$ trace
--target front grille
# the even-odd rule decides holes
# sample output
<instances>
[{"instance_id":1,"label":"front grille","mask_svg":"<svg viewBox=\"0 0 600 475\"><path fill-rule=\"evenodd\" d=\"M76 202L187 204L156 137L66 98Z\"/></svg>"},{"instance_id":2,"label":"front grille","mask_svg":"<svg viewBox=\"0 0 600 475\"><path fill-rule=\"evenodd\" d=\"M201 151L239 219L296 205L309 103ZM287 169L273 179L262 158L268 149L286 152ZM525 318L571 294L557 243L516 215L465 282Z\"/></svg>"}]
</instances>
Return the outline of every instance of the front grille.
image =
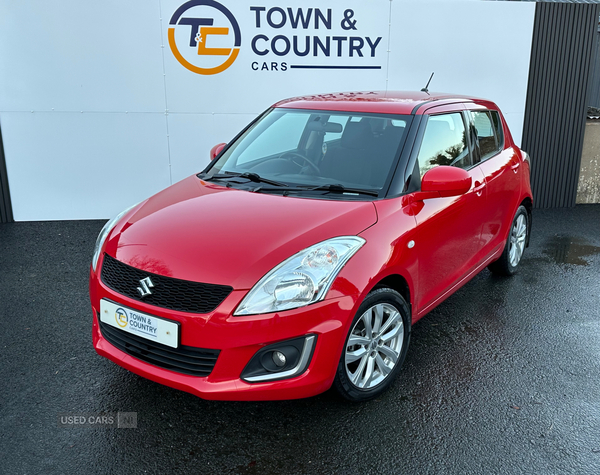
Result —
<instances>
[{"instance_id":1,"label":"front grille","mask_svg":"<svg viewBox=\"0 0 600 475\"><path fill-rule=\"evenodd\" d=\"M210 375L216 363L220 350L206 349L184 346L175 349L139 337L113 327L101 321L98 316L101 333L106 340L118 349L138 359L159 367L179 373L202 377Z\"/></svg>"},{"instance_id":2,"label":"front grille","mask_svg":"<svg viewBox=\"0 0 600 475\"><path fill-rule=\"evenodd\" d=\"M127 265L105 253L101 274L102 282L114 291L133 299L155 306L178 311L194 313L209 313L218 307L232 291L232 287L220 285L202 283L182 280L150 273ZM140 280L150 276L153 284L152 293L142 298L137 289L140 285Z\"/></svg>"}]
</instances>

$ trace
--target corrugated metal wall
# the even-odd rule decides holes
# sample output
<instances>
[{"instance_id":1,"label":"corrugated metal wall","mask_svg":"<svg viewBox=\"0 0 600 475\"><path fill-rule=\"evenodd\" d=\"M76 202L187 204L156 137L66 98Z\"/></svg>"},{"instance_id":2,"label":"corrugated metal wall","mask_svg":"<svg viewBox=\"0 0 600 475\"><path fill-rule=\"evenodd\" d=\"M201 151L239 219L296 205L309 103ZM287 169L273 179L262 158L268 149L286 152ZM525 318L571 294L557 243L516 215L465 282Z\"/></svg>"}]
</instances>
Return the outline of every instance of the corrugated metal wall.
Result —
<instances>
[{"instance_id":1,"label":"corrugated metal wall","mask_svg":"<svg viewBox=\"0 0 600 475\"><path fill-rule=\"evenodd\" d=\"M532 184L535 206L542 208L569 207L575 204L590 85L600 5L596 4L552 3L537 3L536 8L529 79L523 133L522 148L530 154L532 159Z\"/></svg>"},{"instance_id":2,"label":"corrugated metal wall","mask_svg":"<svg viewBox=\"0 0 600 475\"><path fill-rule=\"evenodd\" d=\"M1 130L0 131L0 223L13 222L13 217L10 197L7 174Z\"/></svg>"},{"instance_id":3,"label":"corrugated metal wall","mask_svg":"<svg viewBox=\"0 0 600 475\"><path fill-rule=\"evenodd\" d=\"M600 59L599 55L600 49L600 30L598 30L596 35L595 46L595 50L593 58L592 76L591 80L590 89L590 96L588 102L588 106L592 106L600 109Z\"/></svg>"}]
</instances>

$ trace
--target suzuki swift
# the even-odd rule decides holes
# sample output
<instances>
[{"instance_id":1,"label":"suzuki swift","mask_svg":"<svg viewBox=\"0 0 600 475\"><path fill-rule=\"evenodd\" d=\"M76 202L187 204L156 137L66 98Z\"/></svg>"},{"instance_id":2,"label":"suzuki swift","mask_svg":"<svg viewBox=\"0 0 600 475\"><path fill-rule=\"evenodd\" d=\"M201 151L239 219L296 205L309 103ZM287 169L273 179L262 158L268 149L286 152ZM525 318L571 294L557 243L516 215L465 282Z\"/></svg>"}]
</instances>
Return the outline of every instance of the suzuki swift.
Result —
<instances>
[{"instance_id":1,"label":"suzuki swift","mask_svg":"<svg viewBox=\"0 0 600 475\"><path fill-rule=\"evenodd\" d=\"M95 245L90 277L94 348L101 355L143 377L212 400L270 400L313 396L333 386L347 399L360 402L378 396L394 381L406 356L412 325L486 267L496 274L511 275L516 271L529 240L532 204L529 157L515 145L500 109L491 101L461 96L421 92L353 92L300 97L279 102L263 113L229 143L214 146L208 167L118 215L104 226Z\"/></svg>"}]
</instances>

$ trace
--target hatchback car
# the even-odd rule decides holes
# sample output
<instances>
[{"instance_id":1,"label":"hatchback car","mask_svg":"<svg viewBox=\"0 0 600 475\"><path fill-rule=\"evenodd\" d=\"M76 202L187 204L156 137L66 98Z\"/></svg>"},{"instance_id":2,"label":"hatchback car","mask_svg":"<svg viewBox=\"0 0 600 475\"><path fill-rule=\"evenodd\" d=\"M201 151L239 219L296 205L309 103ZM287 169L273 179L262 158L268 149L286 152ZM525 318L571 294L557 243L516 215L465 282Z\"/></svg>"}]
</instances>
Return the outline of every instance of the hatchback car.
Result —
<instances>
[{"instance_id":1,"label":"hatchback car","mask_svg":"<svg viewBox=\"0 0 600 475\"><path fill-rule=\"evenodd\" d=\"M300 97L279 102L263 113L229 143L215 146L205 169L123 212L104 226L95 246L90 278L94 347L99 354L145 378L210 399L235 400L267 400L309 397L334 386L344 397L357 402L375 397L391 385L405 359L412 325L486 267L497 274L514 274L529 240L532 202L529 157L515 145L501 112L492 101L454 95L419 92L355 92Z\"/></svg>"}]
</instances>

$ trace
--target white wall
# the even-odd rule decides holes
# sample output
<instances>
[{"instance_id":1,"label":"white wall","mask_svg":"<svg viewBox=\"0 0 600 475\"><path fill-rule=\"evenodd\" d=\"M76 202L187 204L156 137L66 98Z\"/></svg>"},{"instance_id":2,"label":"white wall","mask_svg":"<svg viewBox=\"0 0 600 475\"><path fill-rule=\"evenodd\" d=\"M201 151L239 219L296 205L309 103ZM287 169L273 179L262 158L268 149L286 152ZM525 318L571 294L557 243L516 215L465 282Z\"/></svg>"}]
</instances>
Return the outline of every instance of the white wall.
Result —
<instances>
[{"instance_id":1,"label":"white wall","mask_svg":"<svg viewBox=\"0 0 600 475\"><path fill-rule=\"evenodd\" d=\"M239 23L242 41L238 58L226 71L212 75L199 75L181 66L168 45L169 20L184 0L106 0L99 2L76 0L0 0L0 118L15 220L37 220L108 218L126 207L203 168L208 162L208 150L216 143L229 140L257 114L279 99L297 95L349 90L419 90L435 70L431 90L475 95L495 100L506 115L517 143L521 137L535 4L522 2L421 2L378 0L289 1L284 5L294 8L331 10L331 28L314 28L314 15L308 29L292 28L289 21L281 28L272 28L267 21L267 10L281 4L220 0ZM331 56L256 54L251 50L252 39L258 34L301 38L317 36L324 42L326 37L381 38L372 58L365 43L362 57L349 57L348 41L331 41ZM210 6L195 6L183 16L214 18L214 26L227 26L227 18ZM176 25L176 40L186 60L195 61L197 51L186 44L191 27ZM291 69L289 65L380 66L380 69L340 70ZM211 47L232 47L233 33L228 36L210 36ZM355 29L343 29L344 12L350 8ZM277 62L278 71L252 69L254 64ZM265 6L259 29L256 25L256 14L249 6ZM203 57L203 67L221 62L223 57ZM269 42L258 40L258 49L267 47ZM343 45L342 56L337 58L337 44ZM270 20L277 23L281 17L273 13ZM281 71L283 61L288 70Z\"/></svg>"}]
</instances>

